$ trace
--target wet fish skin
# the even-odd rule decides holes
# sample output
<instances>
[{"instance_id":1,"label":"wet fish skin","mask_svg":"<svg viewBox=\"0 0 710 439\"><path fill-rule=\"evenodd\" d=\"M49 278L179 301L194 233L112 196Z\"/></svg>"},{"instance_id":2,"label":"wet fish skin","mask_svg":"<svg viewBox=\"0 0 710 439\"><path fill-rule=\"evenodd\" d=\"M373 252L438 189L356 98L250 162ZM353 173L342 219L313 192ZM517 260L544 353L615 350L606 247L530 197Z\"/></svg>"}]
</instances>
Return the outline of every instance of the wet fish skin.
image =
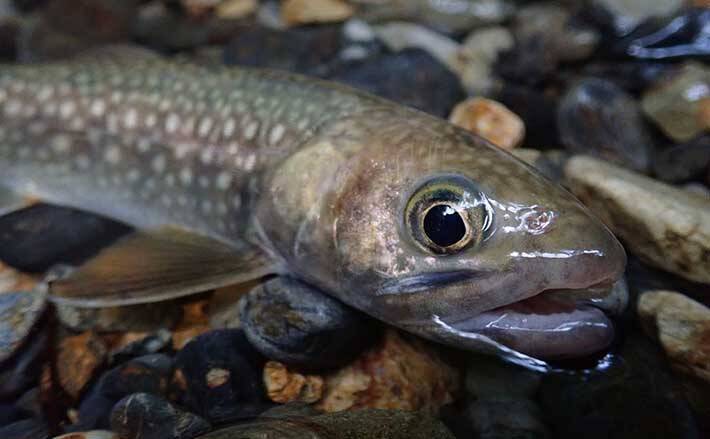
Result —
<instances>
[{"instance_id":1,"label":"wet fish skin","mask_svg":"<svg viewBox=\"0 0 710 439\"><path fill-rule=\"evenodd\" d=\"M578 289L618 279L625 265L624 250L609 231L565 191L508 154L437 118L340 86L281 73L235 69L214 69L156 60L133 63L105 60L34 66L3 66L0 72L0 185L53 202L107 215L144 229L173 224L235 246L246 239L267 249L281 269L388 323L445 343L482 351L516 351L544 359L588 354L607 346L614 331L609 321L597 308L576 310L508 308L549 289ZM415 239L406 215L408 204L430 182L445 181L474 203L461 209L485 208L485 230L480 241L449 255L432 252ZM522 314L532 327L496 326L496 316ZM489 321L476 320L492 314Z\"/></svg>"}]
</instances>

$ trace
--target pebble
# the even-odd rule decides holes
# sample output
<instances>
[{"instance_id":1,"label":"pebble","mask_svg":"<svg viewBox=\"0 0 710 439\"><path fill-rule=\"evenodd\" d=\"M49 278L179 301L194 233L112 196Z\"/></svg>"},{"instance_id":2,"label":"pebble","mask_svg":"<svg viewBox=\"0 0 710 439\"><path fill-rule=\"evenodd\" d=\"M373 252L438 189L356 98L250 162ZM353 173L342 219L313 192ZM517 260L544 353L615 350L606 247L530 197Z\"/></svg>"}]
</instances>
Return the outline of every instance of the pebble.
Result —
<instances>
[{"instance_id":1,"label":"pebble","mask_svg":"<svg viewBox=\"0 0 710 439\"><path fill-rule=\"evenodd\" d=\"M428 29L423 26L412 23L402 22L391 22L386 24L375 26L373 28L378 38L393 52L397 52L407 49L420 49L425 51L435 58L454 72L458 67L458 56L460 49L460 44L450 38Z\"/></svg>"},{"instance_id":2,"label":"pebble","mask_svg":"<svg viewBox=\"0 0 710 439\"><path fill-rule=\"evenodd\" d=\"M286 365L275 361L269 361L264 365L263 377L265 389L270 400L277 403L284 403L295 402L312 403L316 402L322 398L324 387L324 381L322 377L317 375L305 375L298 372L289 370Z\"/></svg>"},{"instance_id":3,"label":"pebble","mask_svg":"<svg viewBox=\"0 0 710 439\"><path fill-rule=\"evenodd\" d=\"M682 8L685 4L687 0L628 0L624 1L612 0L594 0L593 3L600 6L610 13L613 17L612 21L619 34L625 34L632 31L640 24L650 18L655 17L665 17L670 15Z\"/></svg>"},{"instance_id":4,"label":"pebble","mask_svg":"<svg viewBox=\"0 0 710 439\"><path fill-rule=\"evenodd\" d=\"M710 384L710 308L674 291L650 291L640 295L638 302L638 315L645 331L650 337L658 340L669 358L674 368L701 379Z\"/></svg>"},{"instance_id":5,"label":"pebble","mask_svg":"<svg viewBox=\"0 0 710 439\"><path fill-rule=\"evenodd\" d=\"M215 14L217 18L235 20L251 15L257 11L259 5L258 0L223 0L225 1L220 1L216 8Z\"/></svg>"},{"instance_id":6,"label":"pebble","mask_svg":"<svg viewBox=\"0 0 710 439\"><path fill-rule=\"evenodd\" d=\"M4 426L0 427L0 437L4 439L49 439L49 428L43 420L39 419L26 419Z\"/></svg>"},{"instance_id":7,"label":"pebble","mask_svg":"<svg viewBox=\"0 0 710 439\"><path fill-rule=\"evenodd\" d=\"M558 107L558 99L535 88L506 82L499 92L495 94L492 98L506 106L523 120L526 131L523 147L539 148L543 146L550 148L557 148L562 147L557 126L556 115Z\"/></svg>"},{"instance_id":8,"label":"pebble","mask_svg":"<svg viewBox=\"0 0 710 439\"><path fill-rule=\"evenodd\" d=\"M494 66L500 55L514 46L514 38L512 34L506 27L495 26L473 30L463 41L456 56L455 69L463 86L470 95L477 96L490 96L497 92L503 86L502 79L498 78L494 70Z\"/></svg>"},{"instance_id":9,"label":"pebble","mask_svg":"<svg viewBox=\"0 0 710 439\"><path fill-rule=\"evenodd\" d=\"M192 439L210 430L210 424L199 416L179 409L161 397L146 393L137 393L126 396L113 407L111 414L111 429L117 433L123 439Z\"/></svg>"},{"instance_id":10,"label":"pebble","mask_svg":"<svg viewBox=\"0 0 710 439\"><path fill-rule=\"evenodd\" d=\"M340 22L346 20L352 16L354 12L353 7L347 3L341 0L283 0L281 7L281 16L283 21L290 26L318 23Z\"/></svg>"},{"instance_id":11,"label":"pebble","mask_svg":"<svg viewBox=\"0 0 710 439\"><path fill-rule=\"evenodd\" d=\"M215 431L199 437L199 439L252 439L276 438L349 439L353 438L364 439L454 439L454 437L438 419L426 413L390 410L364 409L305 417L301 416L264 420L251 424L238 425Z\"/></svg>"},{"instance_id":12,"label":"pebble","mask_svg":"<svg viewBox=\"0 0 710 439\"><path fill-rule=\"evenodd\" d=\"M0 400L11 400L20 395L29 388L38 384L41 375L47 359L46 357L49 338L46 328L38 327L36 333L29 337L23 345L14 353L12 358L7 361L0 364Z\"/></svg>"},{"instance_id":13,"label":"pebble","mask_svg":"<svg viewBox=\"0 0 710 439\"><path fill-rule=\"evenodd\" d=\"M104 430L92 430L92 431L72 433L69 433L54 437L53 439L123 439L118 436L115 432Z\"/></svg>"},{"instance_id":14,"label":"pebble","mask_svg":"<svg viewBox=\"0 0 710 439\"><path fill-rule=\"evenodd\" d=\"M710 169L710 135L704 135L685 143L672 146L661 151L655 155L652 168L656 177L664 181L674 183L685 182L689 180L702 178Z\"/></svg>"},{"instance_id":15,"label":"pebble","mask_svg":"<svg viewBox=\"0 0 710 439\"><path fill-rule=\"evenodd\" d=\"M161 329L174 327L181 317L182 311L180 305L174 301L165 301L158 303L154 303L116 307L94 308L81 308L58 304L56 308L57 317L64 326L75 331L95 330L101 332L116 332L133 331L148 332L157 331Z\"/></svg>"},{"instance_id":16,"label":"pebble","mask_svg":"<svg viewBox=\"0 0 710 439\"><path fill-rule=\"evenodd\" d=\"M37 292L16 292L0 294L0 365L14 355L30 335L32 330L42 316L46 307L47 301L47 297L45 293Z\"/></svg>"},{"instance_id":17,"label":"pebble","mask_svg":"<svg viewBox=\"0 0 710 439\"><path fill-rule=\"evenodd\" d=\"M373 342L379 326L370 318L337 300L294 279L286 277L276 277L256 287L242 299L240 319L246 335L251 344L266 357L293 366L309 369L321 369L341 366L353 359L365 348Z\"/></svg>"},{"instance_id":18,"label":"pebble","mask_svg":"<svg viewBox=\"0 0 710 439\"><path fill-rule=\"evenodd\" d=\"M437 347L420 339L401 334L393 329L388 329L380 343L367 351L351 364L326 376L325 381L326 390L323 399L317 404L320 410L331 412L365 407L410 410L423 410L434 412L440 407L454 400L455 396L460 389L461 376L460 371L449 362L440 352Z\"/></svg>"},{"instance_id":19,"label":"pebble","mask_svg":"<svg viewBox=\"0 0 710 439\"><path fill-rule=\"evenodd\" d=\"M571 191L596 213L625 244L626 249L650 264L696 282L710 283L710 202L685 191L622 168L588 157L574 157L568 161L565 167L565 176Z\"/></svg>"},{"instance_id":20,"label":"pebble","mask_svg":"<svg viewBox=\"0 0 710 439\"><path fill-rule=\"evenodd\" d=\"M686 64L674 75L645 92L641 102L641 106L645 114L668 136L676 142L687 142L702 133L710 131L710 115L707 110L710 100L710 69L701 64L693 62Z\"/></svg>"},{"instance_id":21,"label":"pebble","mask_svg":"<svg viewBox=\"0 0 710 439\"><path fill-rule=\"evenodd\" d=\"M4 264L0 260L0 294L18 291L28 291L33 290L37 283L37 281L28 275L20 272Z\"/></svg>"},{"instance_id":22,"label":"pebble","mask_svg":"<svg viewBox=\"0 0 710 439\"><path fill-rule=\"evenodd\" d=\"M242 330L226 329L210 331L191 340L178 353L175 360L176 368L173 380L182 393L180 402L193 412L214 423L221 423L247 416L252 416L264 410L266 401L261 374L264 361L249 343Z\"/></svg>"},{"instance_id":23,"label":"pebble","mask_svg":"<svg viewBox=\"0 0 710 439\"><path fill-rule=\"evenodd\" d=\"M470 131L503 149L512 150L521 144L525 135L525 125L518 116L503 105L493 100L478 97L467 99L456 106L449 117L449 121L454 124Z\"/></svg>"},{"instance_id":24,"label":"pebble","mask_svg":"<svg viewBox=\"0 0 710 439\"><path fill-rule=\"evenodd\" d=\"M342 82L380 96L443 118L447 117L453 107L465 98L465 94L456 75L450 70L422 49L405 49L397 53L381 55L332 75L329 79Z\"/></svg>"},{"instance_id":25,"label":"pebble","mask_svg":"<svg viewBox=\"0 0 710 439\"><path fill-rule=\"evenodd\" d=\"M613 83L598 78L586 78L578 82L569 89L561 100L557 113L558 127L563 145L573 153L594 155L641 172L648 170L653 149L653 141L646 129L640 112L634 99Z\"/></svg>"},{"instance_id":26,"label":"pebble","mask_svg":"<svg viewBox=\"0 0 710 439\"><path fill-rule=\"evenodd\" d=\"M94 378L94 374L102 367L107 358L107 348L102 340L93 331L88 331L81 334L66 337L61 340L57 348L56 369L56 375L59 386L73 399L77 399L90 381Z\"/></svg>"}]
</instances>

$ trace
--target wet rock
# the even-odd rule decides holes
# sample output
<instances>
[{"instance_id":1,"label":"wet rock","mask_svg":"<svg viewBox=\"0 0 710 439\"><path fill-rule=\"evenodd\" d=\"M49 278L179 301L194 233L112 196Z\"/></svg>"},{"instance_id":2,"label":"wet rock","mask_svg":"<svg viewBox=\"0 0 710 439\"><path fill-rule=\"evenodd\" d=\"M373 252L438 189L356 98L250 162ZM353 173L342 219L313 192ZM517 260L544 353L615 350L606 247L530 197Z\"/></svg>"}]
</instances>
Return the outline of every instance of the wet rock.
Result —
<instances>
[{"instance_id":1,"label":"wet rock","mask_svg":"<svg viewBox=\"0 0 710 439\"><path fill-rule=\"evenodd\" d=\"M683 190L684 190L692 194L696 195L705 200L710 200L710 189L705 185L701 183L688 183L682 186Z\"/></svg>"},{"instance_id":2,"label":"wet rock","mask_svg":"<svg viewBox=\"0 0 710 439\"><path fill-rule=\"evenodd\" d=\"M673 146L663 150L654 157L653 166L653 170L656 177L662 180L675 183L682 182L697 178L701 178L710 168L710 136L703 136L683 144Z\"/></svg>"},{"instance_id":3,"label":"wet rock","mask_svg":"<svg viewBox=\"0 0 710 439\"><path fill-rule=\"evenodd\" d=\"M30 335L32 329L33 329L45 310L47 302L46 294L39 292L17 292L0 294L0 365L14 355Z\"/></svg>"},{"instance_id":4,"label":"wet rock","mask_svg":"<svg viewBox=\"0 0 710 439\"><path fill-rule=\"evenodd\" d=\"M674 368L683 372L699 378L710 384L710 308L703 305L679 293L670 291L649 291L639 296L638 309L639 317L647 334L660 342L664 350L670 359Z\"/></svg>"},{"instance_id":5,"label":"wet rock","mask_svg":"<svg viewBox=\"0 0 710 439\"><path fill-rule=\"evenodd\" d=\"M39 419L26 419L1 427L0 428L0 436L4 439L47 439L50 437L48 427L44 421Z\"/></svg>"},{"instance_id":6,"label":"wet rock","mask_svg":"<svg viewBox=\"0 0 710 439\"><path fill-rule=\"evenodd\" d=\"M175 380L183 392L181 402L192 411L212 422L219 423L243 417L253 416L265 408L265 392L262 385L261 372L264 361L252 347L241 330L215 330L194 338L177 354Z\"/></svg>"},{"instance_id":7,"label":"wet rock","mask_svg":"<svg viewBox=\"0 0 710 439\"><path fill-rule=\"evenodd\" d=\"M307 417L291 417L284 419L275 419L249 424L235 426L212 432L198 439L233 439L237 438L252 439L300 438L306 437L316 439L344 439L348 438L371 439L453 439L453 436L439 420L425 413L390 410L365 409Z\"/></svg>"},{"instance_id":8,"label":"wet rock","mask_svg":"<svg viewBox=\"0 0 710 439\"><path fill-rule=\"evenodd\" d=\"M116 404L111 413L111 427L121 438L130 439L191 439L210 430L210 426L208 422L194 414L180 410L163 398L146 393L137 393L125 397Z\"/></svg>"},{"instance_id":9,"label":"wet rock","mask_svg":"<svg viewBox=\"0 0 710 439\"><path fill-rule=\"evenodd\" d=\"M456 75L427 53L419 49L406 49L397 53L379 56L366 62L335 74L330 79L345 83L399 103L410 106L440 117L446 117L456 103L464 99L464 93Z\"/></svg>"},{"instance_id":10,"label":"wet rock","mask_svg":"<svg viewBox=\"0 0 710 439\"><path fill-rule=\"evenodd\" d=\"M662 60L669 61L681 59L692 59L705 60L710 54L707 29L710 22L710 10L706 7L683 10L678 14L659 21L652 21L645 24L615 45L615 52L637 59L646 60ZM646 4L642 0L639 4Z\"/></svg>"},{"instance_id":11,"label":"wet rock","mask_svg":"<svg viewBox=\"0 0 710 439\"><path fill-rule=\"evenodd\" d=\"M500 54L512 48L514 44L513 34L506 28L499 26L475 30L468 35L462 43L457 54L456 63L456 71L459 75L461 83L470 95L489 96L498 91L502 86L502 80L495 75L494 66Z\"/></svg>"},{"instance_id":12,"label":"wet rock","mask_svg":"<svg viewBox=\"0 0 710 439\"><path fill-rule=\"evenodd\" d=\"M485 439L506 439L511 438L524 439L540 439L550 437L545 426L541 420L541 413L539 407L530 400L522 399L493 399L491 400L478 400L473 402L467 407L466 414L473 424L478 438Z\"/></svg>"},{"instance_id":13,"label":"wet rock","mask_svg":"<svg viewBox=\"0 0 710 439\"><path fill-rule=\"evenodd\" d=\"M219 18L232 20L242 18L255 13L258 8L258 0L226 0L220 2L216 7L215 15Z\"/></svg>"},{"instance_id":14,"label":"wet rock","mask_svg":"<svg viewBox=\"0 0 710 439\"><path fill-rule=\"evenodd\" d=\"M133 393L149 393L157 395L163 395L167 392L173 368L173 362L171 358L162 354L155 354L137 358L116 367L104 373L82 401L79 407L78 423L71 428L75 431L84 431L94 429L106 429L110 426L109 419L111 408L122 398Z\"/></svg>"},{"instance_id":15,"label":"wet rock","mask_svg":"<svg viewBox=\"0 0 710 439\"><path fill-rule=\"evenodd\" d=\"M525 140L523 146L537 148L544 146L551 148L562 146L560 141L556 118L558 104L556 98L534 88L506 83L503 88L492 98L504 105L516 114L523 120L526 130Z\"/></svg>"},{"instance_id":16,"label":"wet rock","mask_svg":"<svg viewBox=\"0 0 710 439\"><path fill-rule=\"evenodd\" d=\"M30 336L19 350L17 350L11 358L0 365L0 400L11 400L29 388L37 384L43 371L43 367L46 359L48 338L46 328L38 327L36 333Z\"/></svg>"},{"instance_id":17,"label":"wet rock","mask_svg":"<svg viewBox=\"0 0 710 439\"><path fill-rule=\"evenodd\" d=\"M19 270L27 272L43 272L56 264L67 264L76 265L94 254L103 247L113 242L130 231L129 227L107 219L72 209L40 204L0 217L0 259Z\"/></svg>"},{"instance_id":18,"label":"wet rock","mask_svg":"<svg viewBox=\"0 0 710 439\"><path fill-rule=\"evenodd\" d=\"M589 157L575 157L566 162L565 177L571 190L604 221L624 242L628 251L632 252L644 261L657 267L697 282L710 283L710 264L707 259L710 254L710 203L681 189L676 188L635 173Z\"/></svg>"},{"instance_id":19,"label":"wet rock","mask_svg":"<svg viewBox=\"0 0 710 439\"><path fill-rule=\"evenodd\" d=\"M426 26L448 33L455 33L465 31L469 31L473 28L503 22L511 15L514 9L510 2L502 0L458 0L445 2L424 0L388 0L382 1L360 0L351 1L359 6L357 15L368 21L375 22L401 20L420 23Z\"/></svg>"},{"instance_id":20,"label":"wet rock","mask_svg":"<svg viewBox=\"0 0 710 439\"><path fill-rule=\"evenodd\" d=\"M149 332L172 327L177 323L181 316L182 311L178 303L173 301L165 301L160 303L144 304L117 307L95 308L80 308L67 305L56 305L57 317L63 325L75 331L95 330L101 332L112 332L135 331Z\"/></svg>"},{"instance_id":21,"label":"wet rock","mask_svg":"<svg viewBox=\"0 0 710 439\"><path fill-rule=\"evenodd\" d=\"M289 370L284 364L274 361L268 361L264 367L263 377L265 386L269 399L275 402L280 403L298 402L311 403L317 402L323 395L324 384L323 377L316 375L305 375L298 372Z\"/></svg>"},{"instance_id":22,"label":"wet rock","mask_svg":"<svg viewBox=\"0 0 710 439\"><path fill-rule=\"evenodd\" d=\"M454 124L470 131L503 149L510 150L516 148L523 140L525 133L525 127L521 119L502 104L486 98L469 98L456 106L449 117L449 121Z\"/></svg>"},{"instance_id":23,"label":"wet rock","mask_svg":"<svg viewBox=\"0 0 710 439\"><path fill-rule=\"evenodd\" d=\"M156 332L147 334L143 333L122 333L118 341L111 346L111 351L109 354L109 362L112 364L119 364L127 361L133 358L164 352L170 348L172 341L172 334L167 330L163 329Z\"/></svg>"},{"instance_id":24,"label":"wet rock","mask_svg":"<svg viewBox=\"0 0 710 439\"><path fill-rule=\"evenodd\" d=\"M281 8L282 20L289 26L317 23L339 22L347 19L352 16L354 10L349 4L341 0L285 0L282 4Z\"/></svg>"},{"instance_id":25,"label":"wet rock","mask_svg":"<svg viewBox=\"0 0 710 439\"><path fill-rule=\"evenodd\" d=\"M53 439L122 439L115 433L110 431L104 430L93 430L93 431L70 433L54 437Z\"/></svg>"},{"instance_id":26,"label":"wet rock","mask_svg":"<svg viewBox=\"0 0 710 439\"><path fill-rule=\"evenodd\" d=\"M72 398L76 399L93 378L95 373L103 364L106 359L107 349L102 340L90 331L81 334L64 338L59 344L56 362L56 374L59 386Z\"/></svg>"},{"instance_id":27,"label":"wet rock","mask_svg":"<svg viewBox=\"0 0 710 439\"><path fill-rule=\"evenodd\" d=\"M676 387L660 351L642 334L637 331L628 332L619 352L609 355L596 369L562 370L546 374L543 378L539 394L543 416L555 437L572 437L578 439L598 439L602 437L611 439L650 438L698 438L698 432L689 407L682 394Z\"/></svg>"},{"instance_id":28,"label":"wet rock","mask_svg":"<svg viewBox=\"0 0 710 439\"><path fill-rule=\"evenodd\" d=\"M255 287L249 294L244 297L241 306L241 320L246 336L254 347L267 357L290 365L312 369L333 368L347 363L373 342L379 326L368 317L319 291L294 279L286 277L277 277Z\"/></svg>"},{"instance_id":29,"label":"wet rock","mask_svg":"<svg viewBox=\"0 0 710 439\"><path fill-rule=\"evenodd\" d=\"M683 7L686 1L682 0L652 0L654 1L636 0L621 1L613 0L594 0L595 3L603 8L611 14L614 26L620 34L624 34L629 32L636 28L639 24L652 17L665 17L671 15Z\"/></svg>"},{"instance_id":30,"label":"wet rock","mask_svg":"<svg viewBox=\"0 0 710 439\"><path fill-rule=\"evenodd\" d=\"M363 407L411 410L427 410L433 412L442 406L452 401L460 388L460 373L442 354L435 346L417 338L403 335L389 328L381 342L361 355L356 361L326 377L326 392L317 407L325 412L331 412Z\"/></svg>"},{"instance_id":31,"label":"wet rock","mask_svg":"<svg viewBox=\"0 0 710 439\"><path fill-rule=\"evenodd\" d=\"M653 120L661 129L664 133L677 142L687 142L702 133L710 130L710 119L704 110L710 100L710 69L700 64L694 63L688 63L676 74L667 79L645 93L641 102L641 106L645 114Z\"/></svg>"},{"instance_id":32,"label":"wet rock","mask_svg":"<svg viewBox=\"0 0 710 439\"><path fill-rule=\"evenodd\" d=\"M647 131L637 105L631 97L613 83L600 79L588 78L578 82L569 89L561 101L557 113L558 127L563 145L573 153L594 155L635 170L644 171L648 168L653 145L653 141Z\"/></svg>"},{"instance_id":33,"label":"wet rock","mask_svg":"<svg viewBox=\"0 0 710 439\"><path fill-rule=\"evenodd\" d=\"M407 49L420 49L425 51L452 70L457 70L457 58L460 47L458 43L452 39L417 24L402 22L392 22L383 25L375 26L374 29L379 39L393 52L397 52Z\"/></svg>"}]
</instances>

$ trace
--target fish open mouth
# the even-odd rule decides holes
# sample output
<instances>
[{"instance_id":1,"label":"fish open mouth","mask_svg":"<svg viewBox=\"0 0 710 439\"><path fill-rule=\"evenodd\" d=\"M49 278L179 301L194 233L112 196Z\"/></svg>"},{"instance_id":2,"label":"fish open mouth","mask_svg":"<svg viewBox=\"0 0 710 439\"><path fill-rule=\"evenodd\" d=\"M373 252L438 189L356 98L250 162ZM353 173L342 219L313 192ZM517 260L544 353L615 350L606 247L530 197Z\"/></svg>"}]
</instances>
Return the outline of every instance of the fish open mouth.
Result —
<instances>
[{"instance_id":1,"label":"fish open mouth","mask_svg":"<svg viewBox=\"0 0 710 439\"><path fill-rule=\"evenodd\" d=\"M608 349L614 337L614 327L610 317L619 314L624 309L627 300L625 286L607 281L582 289L566 289L546 290L532 297L513 303L495 308L465 319L450 323L453 328L463 332L482 334L517 351L539 359L552 360L572 358L592 355Z\"/></svg>"}]
</instances>

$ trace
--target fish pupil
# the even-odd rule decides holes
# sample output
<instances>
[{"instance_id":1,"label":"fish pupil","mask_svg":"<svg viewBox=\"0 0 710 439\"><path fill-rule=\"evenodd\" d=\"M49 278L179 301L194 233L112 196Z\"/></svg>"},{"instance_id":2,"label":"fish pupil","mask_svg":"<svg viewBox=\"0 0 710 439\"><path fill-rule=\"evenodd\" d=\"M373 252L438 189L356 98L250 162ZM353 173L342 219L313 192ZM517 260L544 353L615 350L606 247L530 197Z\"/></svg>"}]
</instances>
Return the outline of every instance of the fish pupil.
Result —
<instances>
[{"instance_id":1,"label":"fish pupil","mask_svg":"<svg viewBox=\"0 0 710 439\"><path fill-rule=\"evenodd\" d=\"M441 247L448 247L459 242L465 237L466 231L466 226L463 219L459 213L449 205L441 204L432 207L427 212L424 218L423 225L424 231L429 239L435 244Z\"/></svg>"}]
</instances>

